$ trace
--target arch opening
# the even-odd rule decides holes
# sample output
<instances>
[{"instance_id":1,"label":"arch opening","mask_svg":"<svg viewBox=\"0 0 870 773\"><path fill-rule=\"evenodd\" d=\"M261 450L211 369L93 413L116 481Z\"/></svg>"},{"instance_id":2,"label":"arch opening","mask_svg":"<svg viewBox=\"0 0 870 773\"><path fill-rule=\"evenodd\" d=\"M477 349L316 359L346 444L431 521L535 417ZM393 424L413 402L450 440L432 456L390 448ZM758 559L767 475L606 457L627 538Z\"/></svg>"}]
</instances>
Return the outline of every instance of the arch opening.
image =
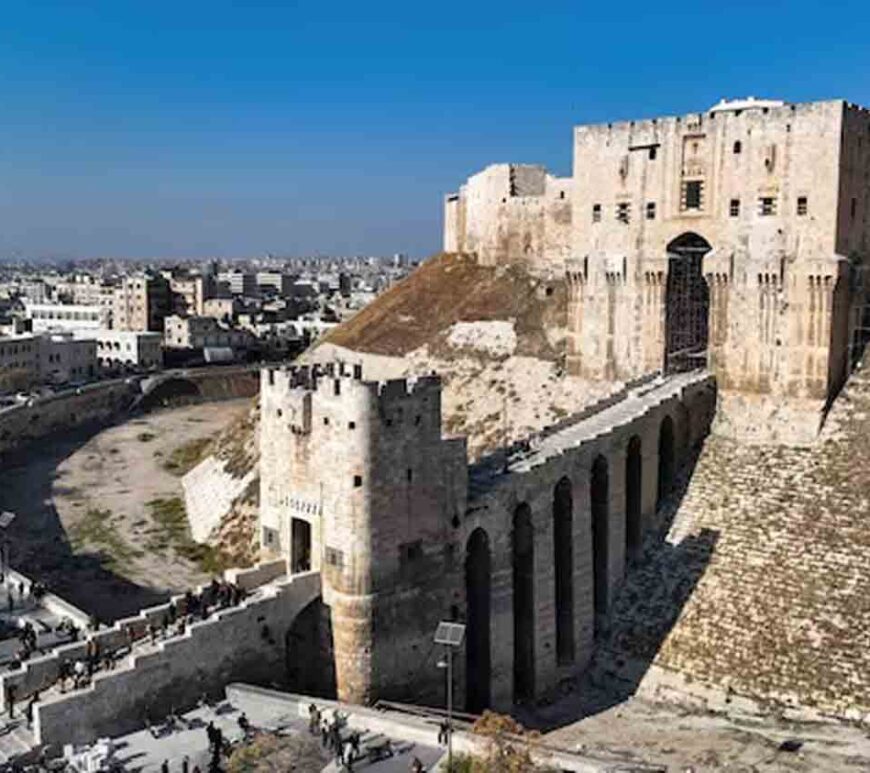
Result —
<instances>
[{"instance_id":1,"label":"arch opening","mask_svg":"<svg viewBox=\"0 0 870 773\"><path fill-rule=\"evenodd\" d=\"M627 556L635 556L639 553L643 539L642 512L642 450L640 438L636 435L630 439L626 453L625 472L626 553Z\"/></svg>"},{"instance_id":2,"label":"arch opening","mask_svg":"<svg viewBox=\"0 0 870 773\"><path fill-rule=\"evenodd\" d=\"M665 301L665 347L663 368L666 373L684 372L707 365L709 316L709 291L702 269L703 257L711 250L711 246L703 237L688 231L670 242L667 247L668 261L668 271Z\"/></svg>"},{"instance_id":3,"label":"arch opening","mask_svg":"<svg viewBox=\"0 0 870 773\"><path fill-rule=\"evenodd\" d=\"M563 478L555 485L553 505L553 527L555 579L556 629L557 663L563 665L572 663L575 657L574 630L573 559L573 503L571 481L567 478Z\"/></svg>"},{"instance_id":4,"label":"arch opening","mask_svg":"<svg viewBox=\"0 0 870 773\"><path fill-rule=\"evenodd\" d=\"M593 462L590 477L590 497L592 528L594 605L595 627L596 634L600 633L602 617L607 611L608 585L608 562L609 537L608 530L609 508L609 494L608 463L604 456L599 455Z\"/></svg>"},{"instance_id":5,"label":"arch opening","mask_svg":"<svg viewBox=\"0 0 870 773\"><path fill-rule=\"evenodd\" d=\"M534 641L535 627L534 604L534 532L529 504L522 503L514 510L512 538L514 651L514 703L522 703L534 699Z\"/></svg>"},{"instance_id":6,"label":"arch opening","mask_svg":"<svg viewBox=\"0 0 870 773\"><path fill-rule=\"evenodd\" d=\"M466 710L472 713L480 713L490 705L491 658L490 649L491 562L491 557L488 537L484 529L478 528L473 531L468 540L466 550L465 573L467 613L466 650Z\"/></svg>"},{"instance_id":7,"label":"arch opening","mask_svg":"<svg viewBox=\"0 0 870 773\"><path fill-rule=\"evenodd\" d=\"M675 444L673 419L667 415L662 421L660 428L659 437L658 489L657 498L657 506L660 506L673 488L675 473Z\"/></svg>"}]
</instances>

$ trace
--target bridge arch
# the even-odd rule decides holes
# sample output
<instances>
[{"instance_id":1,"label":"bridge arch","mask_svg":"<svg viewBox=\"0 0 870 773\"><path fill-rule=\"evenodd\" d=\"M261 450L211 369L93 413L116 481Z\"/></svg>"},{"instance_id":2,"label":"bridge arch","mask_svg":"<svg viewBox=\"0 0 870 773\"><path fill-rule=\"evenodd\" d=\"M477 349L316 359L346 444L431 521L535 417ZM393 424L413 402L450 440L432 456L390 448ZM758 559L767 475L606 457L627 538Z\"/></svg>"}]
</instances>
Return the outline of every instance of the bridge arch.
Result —
<instances>
[{"instance_id":1,"label":"bridge arch","mask_svg":"<svg viewBox=\"0 0 870 773\"><path fill-rule=\"evenodd\" d=\"M530 506L522 503L515 508L513 516L512 543L513 589L514 672L514 703L521 703L533 700L535 692L534 680L535 664L534 647L535 625L534 602L534 531Z\"/></svg>"},{"instance_id":2,"label":"bridge arch","mask_svg":"<svg viewBox=\"0 0 870 773\"><path fill-rule=\"evenodd\" d=\"M609 512L609 475L607 459L602 455L598 455L593 462L590 471L590 495L593 553L593 586L595 629L598 634L603 618L607 611L608 590Z\"/></svg>"},{"instance_id":3,"label":"bridge arch","mask_svg":"<svg viewBox=\"0 0 870 773\"><path fill-rule=\"evenodd\" d=\"M151 408L160 406L168 403L183 402L200 399L202 395L200 387L194 380L181 376L172 376L167 378L150 381L143 391L143 395L140 406L146 410Z\"/></svg>"},{"instance_id":4,"label":"bridge arch","mask_svg":"<svg viewBox=\"0 0 870 773\"><path fill-rule=\"evenodd\" d=\"M641 438L637 435L633 435L629 441L626 452L625 465L625 516L626 520L625 533L626 542L625 547L626 556L636 556L641 547L643 537L642 514L642 482L643 476L642 443Z\"/></svg>"},{"instance_id":5,"label":"bridge arch","mask_svg":"<svg viewBox=\"0 0 870 773\"><path fill-rule=\"evenodd\" d=\"M466 652L466 709L472 713L480 713L490 705L491 663L490 623L491 611L491 553L489 537L483 528L478 527L470 535L466 545L465 576L467 613Z\"/></svg>"},{"instance_id":6,"label":"bridge arch","mask_svg":"<svg viewBox=\"0 0 870 773\"><path fill-rule=\"evenodd\" d=\"M572 482L566 477L562 477L554 487L553 502L553 533L554 551L557 661L561 666L573 663L575 656L574 633L573 511Z\"/></svg>"},{"instance_id":7,"label":"bridge arch","mask_svg":"<svg viewBox=\"0 0 870 773\"><path fill-rule=\"evenodd\" d=\"M658 473L657 506L661 505L672 489L674 484L676 461L676 455L674 423L670 415L666 415L662 420L659 431L658 452Z\"/></svg>"}]
</instances>

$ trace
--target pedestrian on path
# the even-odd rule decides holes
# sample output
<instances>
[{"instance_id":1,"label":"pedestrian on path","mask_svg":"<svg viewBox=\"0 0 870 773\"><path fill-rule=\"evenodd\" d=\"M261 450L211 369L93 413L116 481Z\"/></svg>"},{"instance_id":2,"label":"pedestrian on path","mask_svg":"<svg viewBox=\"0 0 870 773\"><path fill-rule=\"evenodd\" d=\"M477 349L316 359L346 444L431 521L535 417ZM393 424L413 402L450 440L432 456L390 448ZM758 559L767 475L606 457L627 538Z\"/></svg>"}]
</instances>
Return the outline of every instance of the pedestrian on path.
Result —
<instances>
[{"instance_id":1,"label":"pedestrian on path","mask_svg":"<svg viewBox=\"0 0 870 773\"><path fill-rule=\"evenodd\" d=\"M6 694L5 696L8 707L8 714L10 719L14 718L14 705L15 701L16 685L11 684L6 687Z\"/></svg>"}]
</instances>

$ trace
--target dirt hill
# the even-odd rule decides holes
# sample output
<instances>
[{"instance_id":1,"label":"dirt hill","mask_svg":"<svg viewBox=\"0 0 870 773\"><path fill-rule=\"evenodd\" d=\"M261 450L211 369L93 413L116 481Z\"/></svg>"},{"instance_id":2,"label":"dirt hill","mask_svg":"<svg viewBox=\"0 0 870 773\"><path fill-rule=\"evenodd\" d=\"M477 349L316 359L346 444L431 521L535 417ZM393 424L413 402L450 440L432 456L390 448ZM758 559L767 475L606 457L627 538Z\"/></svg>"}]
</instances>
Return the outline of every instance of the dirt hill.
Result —
<instances>
[{"instance_id":1,"label":"dirt hill","mask_svg":"<svg viewBox=\"0 0 870 773\"><path fill-rule=\"evenodd\" d=\"M410 275L389 289L351 319L333 330L321 341L357 351L401 357L427 344L432 349L443 341L454 322L513 320L517 339L516 354L554 361L561 358L564 342L561 334L565 324L567 294L564 282L553 280L546 282L529 274L521 264L496 267L481 266L470 258L453 254L440 254L429 259Z\"/></svg>"}]
</instances>

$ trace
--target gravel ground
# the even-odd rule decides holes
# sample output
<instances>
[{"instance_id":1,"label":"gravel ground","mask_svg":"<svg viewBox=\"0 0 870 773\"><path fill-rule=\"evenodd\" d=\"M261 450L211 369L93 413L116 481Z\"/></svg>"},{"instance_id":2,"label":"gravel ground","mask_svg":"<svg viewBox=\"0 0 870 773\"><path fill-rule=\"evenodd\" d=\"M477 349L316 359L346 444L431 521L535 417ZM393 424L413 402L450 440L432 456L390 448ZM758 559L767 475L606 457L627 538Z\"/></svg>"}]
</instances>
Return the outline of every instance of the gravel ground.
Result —
<instances>
[{"instance_id":1,"label":"gravel ground","mask_svg":"<svg viewBox=\"0 0 870 773\"><path fill-rule=\"evenodd\" d=\"M179 531L177 522L170 524L156 520L148 502L182 497L181 478L163 468L175 449L192 441L210 437L251 407L248 398L158 411L106 429L90 437L86 431L51 438L26 450L18 461L0 471L0 508L14 511L18 517L9 530L12 565L33 577L47 582L55 592L105 621L129 614L208 578L198 563L178 554Z\"/></svg>"}]
</instances>

